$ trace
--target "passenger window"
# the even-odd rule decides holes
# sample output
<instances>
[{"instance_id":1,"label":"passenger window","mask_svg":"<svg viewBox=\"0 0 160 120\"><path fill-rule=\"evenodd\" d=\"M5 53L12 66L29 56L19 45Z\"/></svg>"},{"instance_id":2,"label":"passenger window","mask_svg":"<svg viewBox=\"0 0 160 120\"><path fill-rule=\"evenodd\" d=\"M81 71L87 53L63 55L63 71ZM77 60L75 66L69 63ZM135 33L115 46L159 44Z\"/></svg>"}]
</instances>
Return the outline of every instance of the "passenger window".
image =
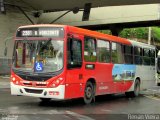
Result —
<instances>
[{"instance_id":1,"label":"passenger window","mask_svg":"<svg viewBox=\"0 0 160 120\"><path fill-rule=\"evenodd\" d=\"M138 65L141 65L142 63L142 48L138 47L134 47L134 63Z\"/></svg>"},{"instance_id":2,"label":"passenger window","mask_svg":"<svg viewBox=\"0 0 160 120\"><path fill-rule=\"evenodd\" d=\"M124 48L124 55L125 63L128 64L133 64L133 50L132 46L129 46L125 45Z\"/></svg>"},{"instance_id":3,"label":"passenger window","mask_svg":"<svg viewBox=\"0 0 160 120\"><path fill-rule=\"evenodd\" d=\"M100 62L109 63L111 58L110 51L110 43L107 41L102 40L98 40L97 43L97 51L98 55L97 53L98 61Z\"/></svg>"},{"instance_id":4,"label":"passenger window","mask_svg":"<svg viewBox=\"0 0 160 120\"><path fill-rule=\"evenodd\" d=\"M151 49L150 52L151 61L151 65L153 65L154 67L155 63L155 50Z\"/></svg>"},{"instance_id":5,"label":"passenger window","mask_svg":"<svg viewBox=\"0 0 160 120\"><path fill-rule=\"evenodd\" d=\"M115 63L123 63L123 58L122 49L122 45L121 44L112 42L112 62Z\"/></svg>"},{"instance_id":6,"label":"passenger window","mask_svg":"<svg viewBox=\"0 0 160 120\"><path fill-rule=\"evenodd\" d=\"M89 37L85 37L84 44L84 57L85 61L90 62L96 62L96 55L97 57L96 52L96 40L93 38Z\"/></svg>"},{"instance_id":7,"label":"passenger window","mask_svg":"<svg viewBox=\"0 0 160 120\"><path fill-rule=\"evenodd\" d=\"M143 65L150 65L151 60L150 57L150 49L148 49L144 48L143 51Z\"/></svg>"},{"instance_id":8,"label":"passenger window","mask_svg":"<svg viewBox=\"0 0 160 120\"><path fill-rule=\"evenodd\" d=\"M70 68L80 68L82 65L82 42L79 40L75 38L68 38L67 48L68 62L67 67Z\"/></svg>"}]
</instances>

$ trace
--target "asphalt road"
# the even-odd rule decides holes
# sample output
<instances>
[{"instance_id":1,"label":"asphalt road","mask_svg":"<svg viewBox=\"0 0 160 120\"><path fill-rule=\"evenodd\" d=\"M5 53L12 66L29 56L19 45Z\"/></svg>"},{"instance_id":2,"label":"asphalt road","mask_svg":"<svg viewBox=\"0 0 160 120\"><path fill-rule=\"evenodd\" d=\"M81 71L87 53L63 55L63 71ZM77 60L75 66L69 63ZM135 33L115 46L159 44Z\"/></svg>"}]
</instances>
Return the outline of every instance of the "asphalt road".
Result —
<instances>
[{"instance_id":1,"label":"asphalt road","mask_svg":"<svg viewBox=\"0 0 160 120\"><path fill-rule=\"evenodd\" d=\"M159 120L160 118L160 99L150 97L142 96L135 98L127 98L123 95L124 94L111 96L111 95L100 96L96 97L96 102L91 104L92 105L86 105L84 104L82 99L71 100L65 101L51 101L46 103L42 102L37 98L21 96L11 96L10 93L10 89L8 88L1 88L0 91L0 120L54 120L112 120L121 120L130 119L134 120L135 116L136 117L146 118L146 115L153 115L151 116L155 118L153 119Z\"/></svg>"}]
</instances>

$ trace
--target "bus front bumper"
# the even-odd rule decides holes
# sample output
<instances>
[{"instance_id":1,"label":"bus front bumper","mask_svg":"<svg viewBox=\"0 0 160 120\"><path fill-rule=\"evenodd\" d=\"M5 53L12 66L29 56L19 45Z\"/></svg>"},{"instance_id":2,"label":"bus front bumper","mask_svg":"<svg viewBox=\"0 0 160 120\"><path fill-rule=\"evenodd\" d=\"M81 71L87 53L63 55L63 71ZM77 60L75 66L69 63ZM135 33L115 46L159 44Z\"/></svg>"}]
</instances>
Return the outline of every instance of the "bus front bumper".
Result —
<instances>
[{"instance_id":1,"label":"bus front bumper","mask_svg":"<svg viewBox=\"0 0 160 120\"><path fill-rule=\"evenodd\" d=\"M58 87L54 88L42 88L28 87L24 86L16 85L11 82L10 84L11 86L11 95L28 96L43 98L50 98L59 100L63 100L64 99L65 89L65 85L59 85Z\"/></svg>"}]
</instances>

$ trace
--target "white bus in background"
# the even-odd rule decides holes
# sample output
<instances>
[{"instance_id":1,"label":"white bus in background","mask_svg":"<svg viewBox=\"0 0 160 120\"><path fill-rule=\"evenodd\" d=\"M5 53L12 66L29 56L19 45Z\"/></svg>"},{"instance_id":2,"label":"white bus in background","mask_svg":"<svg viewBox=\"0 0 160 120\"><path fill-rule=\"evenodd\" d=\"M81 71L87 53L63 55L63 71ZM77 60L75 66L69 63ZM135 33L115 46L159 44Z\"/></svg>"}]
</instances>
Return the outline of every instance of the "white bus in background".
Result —
<instances>
[{"instance_id":1,"label":"white bus in background","mask_svg":"<svg viewBox=\"0 0 160 120\"><path fill-rule=\"evenodd\" d=\"M157 68L156 81L157 85L160 86L160 51L158 51L157 58Z\"/></svg>"},{"instance_id":2,"label":"white bus in background","mask_svg":"<svg viewBox=\"0 0 160 120\"><path fill-rule=\"evenodd\" d=\"M146 90L144 89L150 88L154 86L155 86L156 82L156 47L154 45L150 45L143 43L135 41L132 41L131 39L131 44L132 42L134 57L133 55L134 64L136 64L136 76L140 76L139 77L141 80L141 90Z\"/></svg>"}]
</instances>

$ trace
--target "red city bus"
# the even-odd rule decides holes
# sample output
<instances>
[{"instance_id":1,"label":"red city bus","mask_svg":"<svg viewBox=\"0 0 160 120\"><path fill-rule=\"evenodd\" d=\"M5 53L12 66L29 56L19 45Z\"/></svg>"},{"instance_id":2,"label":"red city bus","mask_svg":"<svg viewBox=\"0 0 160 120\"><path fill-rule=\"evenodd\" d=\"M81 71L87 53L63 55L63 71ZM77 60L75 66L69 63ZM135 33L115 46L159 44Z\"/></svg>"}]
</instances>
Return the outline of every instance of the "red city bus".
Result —
<instances>
[{"instance_id":1,"label":"red city bus","mask_svg":"<svg viewBox=\"0 0 160 120\"><path fill-rule=\"evenodd\" d=\"M31 25L19 27L16 33L14 50L13 55L13 62L11 74L11 95L20 95L37 97L44 101L49 101L50 99L59 100L63 100L83 97L86 104L88 104L95 100L95 96L105 94L124 93L128 96L139 96L140 87L142 89L150 86L155 83L155 48L154 46L132 41L122 38L97 32L66 25ZM146 74L151 73L148 75Z\"/></svg>"}]
</instances>

